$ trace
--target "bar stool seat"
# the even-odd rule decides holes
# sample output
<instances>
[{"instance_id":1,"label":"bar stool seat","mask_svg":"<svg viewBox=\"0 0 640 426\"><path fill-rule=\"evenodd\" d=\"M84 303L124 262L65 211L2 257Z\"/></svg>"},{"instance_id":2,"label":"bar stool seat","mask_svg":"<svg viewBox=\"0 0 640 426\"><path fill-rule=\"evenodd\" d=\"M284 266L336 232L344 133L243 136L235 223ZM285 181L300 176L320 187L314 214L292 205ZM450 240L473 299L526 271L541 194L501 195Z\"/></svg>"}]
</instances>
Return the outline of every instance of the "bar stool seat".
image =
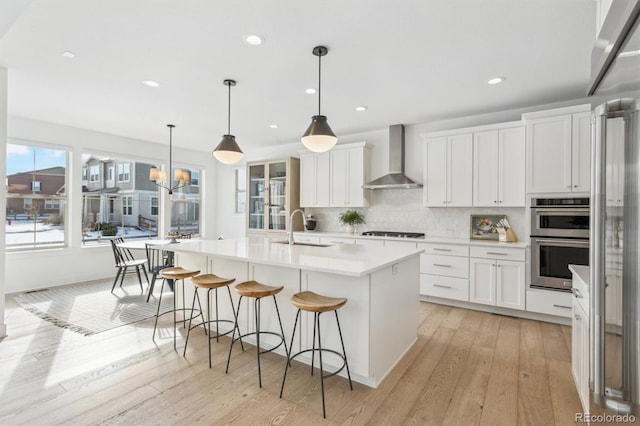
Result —
<instances>
[{"instance_id":1,"label":"bar stool seat","mask_svg":"<svg viewBox=\"0 0 640 426\"><path fill-rule=\"evenodd\" d=\"M336 298L324 296L310 291L304 291L299 293L294 294L291 299L292 304L299 309L310 312L321 312L334 311L340 308L346 304L347 300L346 298Z\"/></svg>"},{"instance_id":2,"label":"bar stool seat","mask_svg":"<svg viewBox=\"0 0 640 426\"><path fill-rule=\"evenodd\" d=\"M195 287L194 295L192 305L192 312L196 311L195 306L196 299L198 303L200 314L191 317L194 319L199 316L203 316L201 323L193 325L190 319L183 355L185 356L191 329L204 325L206 335L208 330L209 347L209 367L211 368L212 364L211 359L211 341L214 337L218 342L220 336L228 335L232 330L220 334L219 329L219 323L231 323L234 327L234 331L237 326L235 321L236 317L235 309L229 286L231 283L235 282L235 278L226 278L220 277L214 274L209 273L192 277L191 281ZM226 287L228 292L230 302L234 317L233 320L227 319L219 319L218 312L218 295L217 290L222 287ZM198 292L198 289L207 289L207 318L204 318L203 311ZM210 293L213 289L215 292L215 319L211 319ZM210 328L212 323L216 323L216 335L213 336ZM239 328L238 333L240 336Z\"/></svg>"},{"instance_id":3,"label":"bar stool seat","mask_svg":"<svg viewBox=\"0 0 640 426\"><path fill-rule=\"evenodd\" d=\"M236 320L232 335L232 339L227 362L226 373L228 373L232 351L234 343L239 339L242 345L242 338L247 336L256 335L256 350L259 380L259 386L262 387L261 376L261 372L260 355L270 352L283 345L284 345L286 355L289 356L289 350L287 346L277 302L275 295L279 293L283 290L284 286L269 286L253 280L238 284L234 287L240 297L236 311ZM261 330L260 326L261 298L272 296L275 307L280 328L280 333ZM241 334L238 325L238 317L242 300L244 297L255 298L254 305L255 331ZM260 336L264 334L271 335L279 337L279 342L273 347L269 349L261 350L260 345ZM239 337L235 338L235 334L237 328Z\"/></svg>"},{"instance_id":4,"label":"bar stool seat","mask_svg":"<svg viewBox=\"0 0 640 426\"><path fill-rule=\"evenodd\" d=\"M289 354L285 368L280 394L280 398L282 398L284 387L289 366L294 358L304 353L312 352L311 365L311 373L313 376L314 358L317 351L319 355L320 376L322 399L323 417L326 418L326 414L324 388L324 379L337 374L345 368L346 368L350 389L353 390L353 388L337 311L346 304L347 299L324 296L310 291L303 291L293 295L291 299L292 304L298 308L294 324L290 347L293 347L296 328L301 311L312 312L314 315L314 323L312 344L312 348L308 349L304 349L294 354ZM321 333L320 328L320 315L325 312L329 312L334 311L342 349L342 353L334 350L322 347ZM323 352L328 352L334 354L342 360L343 364L339 369L329 374L324 375L323 356ZM317 336L317 348L316 345L316 334Z\"/></svg>"},{"instance_id":5,"label":"bar stool seat","mask_svg":"<svg viewBox=\"0 0 640 426\"><path fill-rule=\"evenodd\" d=\"M184 279L194 277L200 273L200 270L191 270L178 266L161 269L160 274L163 279L160 295L158 301L158 305L153 334L152 339L155 339L155 335L157 327L158 320L161 315L172 312L174 321L174 349L176 349L176 334L177 336L176 324L179 323L185 324L187 321L191 321L193 317L194 309L189 309L184 307L184 302L185 298L184 293ZM160 314L160 309L162 301L162 296L165 284L170 279L173 283L174 296L173 301L173 309L164 313ZM178 281L182 281L183 308L176 308L176 298L175 294L177 289L176 285ZM176 311L180 311L185 315L182 320L177 320L176 315ZM190 311L189 318L186 318L185 311ZM202 314L202 311L197 316Z\"/></svg>"}]
</instances>

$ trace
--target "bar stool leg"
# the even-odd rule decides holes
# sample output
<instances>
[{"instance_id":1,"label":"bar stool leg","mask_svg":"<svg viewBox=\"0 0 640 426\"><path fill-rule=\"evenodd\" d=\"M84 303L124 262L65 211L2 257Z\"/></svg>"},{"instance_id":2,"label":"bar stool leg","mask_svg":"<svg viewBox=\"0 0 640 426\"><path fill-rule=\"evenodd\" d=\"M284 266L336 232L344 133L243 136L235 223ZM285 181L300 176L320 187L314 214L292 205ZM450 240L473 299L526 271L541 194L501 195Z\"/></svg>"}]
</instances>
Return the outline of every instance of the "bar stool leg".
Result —
<instances>
[{"instance_id":1,"label":"bar stool leg","mask_svg":"<svg viewBox=\"0 0 640 426\"><path fill-rule=\"evenodd\" d=\"M343 354L348 376L351 391L352 389L353 391L353 387L351 379L349 367L348 365L346 353L343 341L340 324L339 322L337 310L336 309L335 314L336 320L338 328L341 345L343 350Z\"/></svg>"},{"instance_id":2,"label":"bar stool leg","mask_svg":"<svg viewBox=\"0 0 640 426\"><path fill-rule=\"evenodd\" d=\"M259 379L259 387L262 388L261 377L260 352L260 302L261 298L256 298L254 302L254 311L256 326L256 347L257 359Z\"/></svg>"},{"instance_id":3,"label":"bar stool leg","mask_svg":"<svg viewBox=\"0 0 640 426\"><path fill-rule=\"evenodd\" d=\"M287 362L285 368L285 370L281 387L280 396L281 399L282 397L285 383L288 370L289 365L290 367L291 354L288 354L287 358ZM300 309L298 309L294 323L294 324L291 341L290 348L293 348L293 346L297 324L300 314ZM314 330L315 328L315 323L314 325Z\"/></svg>"},{"instance_id":4,"label":"bar stool leg","mask_svg":"<svg viewBox=\"0 0 640 426\"><path fill-rule=\"evenodd\" d=\"M315 313L314 316L313 333L312 346L311 354L312 354L310 369L311 371L311 375L315 374L314 373L313 368L314 370L314 363L315 351L316 345L315 347L316 339L316 328Z\"/></svg>"},{"instance_id":5,"label":"bar stool leg","mask_svg":"<svg viewBox=\"0 0 640 426\"><path fill-rule=\"evenodd\" d=\"M237 313L236 316L236 320L235 318L236 327L234 327L232 334L232 339L228 356L227 364L225 372L225 374L228 374L228 372L232 350L235 340L235 331L237 327L239 335L240 336L241 335L240 330L238 324ZM243 296L240 296L238 303L237 311L235 312L239 313L240 309L241 303Z\"/></svg>"},{"instance_id":6,"label":"bar stool leg","mask_svg":"<svg viewBox=\"0 0 640 426\"><path fill-rule=\"evenodd\" d=\"M160 307L161 307L162 297L163 292L166 279L163 279L161 290L158 303L157 312L155 320L154 329L152 337L152 340L154 340L158 322Z\"/></svg>"},{"instance_id":7,"label":"bar stool leg","mask_svg":"<svg viewBox=\"0 0 640 426\"><path fill-rule=\"evenodd\" d=\"M321 341L320 318L320 312L315 312L315 321L317 325L318 331L318 347L320 362L320 366L321 390L322 398L323 414L323 418L326 418L325 398L324 389L324 376L323 367L322 350Z\"/></svg>"},{"instance_id":8,"label":"bar stool leg","mask_svg":"<svg viewBox=\"0 0 640 426\"><path fill-rule=\"evenodd\" d=\"M285 336L281 319L278 306L277 301L274 294L273 298L279 323L279 324L281 331L283 343L285 348L285 352L288 359L290 352L291 351L287 348Z\"/></svg>"},{"instance_id":9,"label":"bar stool leg","mask_svg":"<svg viewBox=\"0 0 640 426\"><path fill-rule=\"evenodd\" d=\"M189 324L186 338L185 343L183 354L185 357L188 344L190 333L192 322L193 316L191 316L189 320ZM192 313L195 307L195 303L197 296L198 292L196 287L193 298L191 311ZM198 297L199 308L200 306L200 312L202 312L202 309L200 305L200 301Z\"/></svg>"},{"instance_id":10,"label":"bar stool leg","mask_svg":"<svg viewBox=\"0 0 640 426\"><path fill-rule=\"evenodd\" d=\"M237 313L234 305L231 293L229 286L226 286L227 288L231 306L234 317L234 334L236 328L240 337L239 338L242 350L244 353L244 348L238 323L237 318L237 314L238 316L239 312ZM232 339L233 341L233 337L232 335Z\"/></svg>"}]
</instances>

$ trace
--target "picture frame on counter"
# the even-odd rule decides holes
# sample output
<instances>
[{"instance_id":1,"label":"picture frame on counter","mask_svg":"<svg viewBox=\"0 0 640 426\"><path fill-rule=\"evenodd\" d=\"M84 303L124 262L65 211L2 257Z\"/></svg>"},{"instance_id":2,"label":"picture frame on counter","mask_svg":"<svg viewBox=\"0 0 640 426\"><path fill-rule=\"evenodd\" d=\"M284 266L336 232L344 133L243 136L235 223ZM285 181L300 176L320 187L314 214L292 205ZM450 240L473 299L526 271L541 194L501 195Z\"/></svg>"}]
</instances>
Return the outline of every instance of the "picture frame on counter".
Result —
<instances>
[{"instance_id":1,"label":"picture frame on counter","mask_svg":"<svg viewBox=\"0 0 640 426\"><path fill-rule=\"evenodd\" d=\"M470 215L470 239L483 240L493 240L497 242L499 239L498 225L500 221L508 217L505 215L497 215L494 214L490 215Z\"/></svg>"}]
</instances>

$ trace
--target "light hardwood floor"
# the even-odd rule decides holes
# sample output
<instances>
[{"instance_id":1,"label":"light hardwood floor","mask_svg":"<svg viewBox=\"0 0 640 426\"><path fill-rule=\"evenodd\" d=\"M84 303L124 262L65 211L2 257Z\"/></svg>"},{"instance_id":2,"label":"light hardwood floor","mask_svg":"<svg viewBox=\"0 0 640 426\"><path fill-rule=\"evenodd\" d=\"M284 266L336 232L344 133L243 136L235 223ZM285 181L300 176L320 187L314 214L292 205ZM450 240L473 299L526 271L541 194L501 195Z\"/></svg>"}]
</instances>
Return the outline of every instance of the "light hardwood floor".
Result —
<instances>
[{"instance_id":1,"label":"light hardwood floor","mask_svg":"<svg viewBox=\"0 0 640 426\"><path fill-rule=\"evenodd\" d=\"M172 424L278 424L467 425L562 425L573 424L575 413L582 411L571 374L570 353L571 329L563 326L426 303L421 303L421 320L417 342L376 390L356 383L350 392L346 378L332 377L326 383L327 419L323 420L318 375L310 376L308 367L295 363L288 377L283 400L278 397L284 366L282 356L267 353L263 358L263 388L259 390L254 351L234 352L230 374L224 372L229 342L228 337L213 345L213 368L208 369L206 339L200 330L191 336L186 357L182 356L182 339L178 341L178 352L173 349L170 319L167 315L156 345L151 339L153 319L86 337L55 327L20 308L7 296L8 337L0 340L0 425L101 424L143 425Z\"/></svg>"}]
</instances>

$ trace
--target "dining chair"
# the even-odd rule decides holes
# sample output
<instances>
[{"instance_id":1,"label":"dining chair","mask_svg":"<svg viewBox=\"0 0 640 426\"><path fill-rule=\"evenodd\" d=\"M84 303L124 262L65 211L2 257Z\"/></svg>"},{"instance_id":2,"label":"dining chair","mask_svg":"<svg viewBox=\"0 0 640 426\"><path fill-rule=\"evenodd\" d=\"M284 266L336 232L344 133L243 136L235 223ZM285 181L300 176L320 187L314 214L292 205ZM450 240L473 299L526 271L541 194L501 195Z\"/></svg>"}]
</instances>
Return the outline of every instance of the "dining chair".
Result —
<instances>
[{"instance_id":1,"label":"dining chair","mask_svg":"<svg viewBox=\"0 0 640 426\"><path fill-rule=\"evenodd\" d=\"M124 238L120 237L110 240L115 260L115 267L118 268L116 276L113 283L111 292L114 291L118 280L120 277L120 286L121 288L126 274L135 272L137 276L142 291L143 289L142 281L140 271L142 270L148 283L149 281L145 266L147 259L136 259L128 249L119 247L120 244L125 242Z\"/></svg>"},{"instance_id":2,"label":"dining chair","mask_svg":"<svg viewBox=\"0 0 640 426\"><path fill-rule=\"evenodd\" d=\"M173 252L161 249L157 245L146 243L145 245L147 260L147 269L152 275L151 281L149 283L149 290L147 298L147 302L149 301L154 289L155 283L161 270L173 266Z\"/></svg>"}]
</instances>

